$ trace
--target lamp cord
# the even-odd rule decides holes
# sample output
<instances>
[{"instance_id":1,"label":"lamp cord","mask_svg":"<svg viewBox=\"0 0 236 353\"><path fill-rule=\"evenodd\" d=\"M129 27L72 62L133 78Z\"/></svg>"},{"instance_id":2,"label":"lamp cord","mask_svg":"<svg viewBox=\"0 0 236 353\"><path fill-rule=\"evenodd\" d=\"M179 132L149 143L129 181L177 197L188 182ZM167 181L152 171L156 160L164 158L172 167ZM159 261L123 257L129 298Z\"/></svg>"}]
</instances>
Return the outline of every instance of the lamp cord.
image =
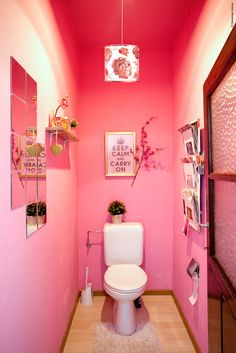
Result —
<instances>
[{"instance_id":1,"label":"lamp cord","mask_svg":"<svg viewBox=\"0 0 236 353\"><path fill-rule=\"evenodd\" d=\"M123 11L124 13L124 7L123 0L121 0L121 44L123 45L124 36L124 32L123 28L124 24L124 16Z\"/></svg>"}]
</instances>

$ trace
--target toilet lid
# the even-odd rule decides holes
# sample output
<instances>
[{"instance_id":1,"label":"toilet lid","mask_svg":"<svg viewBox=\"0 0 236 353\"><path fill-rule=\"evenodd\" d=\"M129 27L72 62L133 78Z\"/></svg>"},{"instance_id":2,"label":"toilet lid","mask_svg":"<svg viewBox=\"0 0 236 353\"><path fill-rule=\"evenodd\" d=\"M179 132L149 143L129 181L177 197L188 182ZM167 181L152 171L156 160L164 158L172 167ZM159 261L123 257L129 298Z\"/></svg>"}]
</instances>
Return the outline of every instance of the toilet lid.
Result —
<instances>
[{"instance_id":1,"label":"toilet lid","mask_svg":"<svg viewBox=\"0 0 236 353\"><path fill-rule=\"evenodd\" d=\"M104 279L107 285L113 288L120 290L127 290L125 291L131 290L138 289L142 287L146 284L147 278L147 276L145 272L138 265L132 264L121 264L119 265L113 265L109 267L105 273Z\"/></svg>"}]
</instances>

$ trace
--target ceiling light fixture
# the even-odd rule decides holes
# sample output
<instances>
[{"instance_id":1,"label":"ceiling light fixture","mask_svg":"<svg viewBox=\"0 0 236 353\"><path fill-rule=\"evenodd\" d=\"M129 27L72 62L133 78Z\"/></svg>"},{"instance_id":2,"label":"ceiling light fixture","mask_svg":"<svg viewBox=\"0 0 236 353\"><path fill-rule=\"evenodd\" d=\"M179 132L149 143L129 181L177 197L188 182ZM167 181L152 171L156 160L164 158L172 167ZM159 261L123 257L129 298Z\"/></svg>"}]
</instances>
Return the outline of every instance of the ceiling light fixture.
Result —
<instances>
[{"instance_id":1,"label":"ceiling light fixture","mask_svg":"<svg viewBox=\"0 0 236 353\"><path fill-rule=\"evenodd\" d=\"M124 7L123 0L121 0L121 44L113 45L109 45L105 46L105 81L109 82L113 81L124 82L135 82L139 80L139 48L135 45L123 44L124 36Z\"/></svg>"}]
</instances>

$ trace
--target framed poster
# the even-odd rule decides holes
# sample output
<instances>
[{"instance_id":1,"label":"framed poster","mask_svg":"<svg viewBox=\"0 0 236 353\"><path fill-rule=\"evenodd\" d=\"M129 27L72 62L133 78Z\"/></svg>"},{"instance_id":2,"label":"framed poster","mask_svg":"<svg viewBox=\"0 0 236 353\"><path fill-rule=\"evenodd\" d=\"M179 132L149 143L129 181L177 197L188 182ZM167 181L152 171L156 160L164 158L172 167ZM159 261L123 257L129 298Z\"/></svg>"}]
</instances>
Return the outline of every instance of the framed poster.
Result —
<instances>
[{"instance_id":1,"label":"framed poster","mask_svg":"<svg viewBox=\"0 0 236 353\"><path fill-rule=\"evenodd\" d=\"M105 135L105 176L134 176L136 171L136 166L133 153L135 153L136 149L136 132L106 132Z\"/></svg>"},{"instance_id":2,"label":"framed poster","mask_svg":"<svg viewBox=\"0 0 236 353\"><path fill-rule=\"evenodd\" d=\"M46 176L46 156L45 145L39 143L35 143L35 141L28 139L26 141L26 147L24 155L25 156L22 160L22 173L21 177L32 178L38 177L45 178Z\"/></svg>"}]
</instances>

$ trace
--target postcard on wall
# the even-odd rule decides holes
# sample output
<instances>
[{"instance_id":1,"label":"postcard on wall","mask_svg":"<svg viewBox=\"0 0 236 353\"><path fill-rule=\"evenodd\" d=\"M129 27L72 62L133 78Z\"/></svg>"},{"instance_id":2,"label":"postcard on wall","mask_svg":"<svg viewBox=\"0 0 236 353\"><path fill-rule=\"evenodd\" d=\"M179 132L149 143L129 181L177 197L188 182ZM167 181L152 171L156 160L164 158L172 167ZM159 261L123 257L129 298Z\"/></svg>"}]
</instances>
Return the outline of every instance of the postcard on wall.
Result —
<instances>
[{"instance_id":1,"label":"postcard on wall","mask_svg":"<svg viewBox=\"0 0 236 353\"><path fill-rule=\"evenodd\" d=\"M185 183L185 186L189 188L196 188L197 184L196 175L196 170L195 163L193 162L187 162L189 163L183 162L183 167Z\"/></svg>"},{"instance_id":2,"label":"postcard on wall","mask_svg":"<svg viewBox=\"0 0 236 353\"><path fill-rule=\"evenodd\" d=\"M197 120L192 122L185 125L177 130L181 132L183 139L184 146L186 154L191 155L198 154L200 151L200 123L199 119Z\"/></svg>"},{"instance_id":3,"label":"postcard on wall","mask_svg":"<svg viewBox=\"0 0 236 353\"><path fill-rule=\"evenodd\" d=\"M133 155L130 151L135 151L135 146L136 132L105 132L105 161L106 165L105 168L105 172L106 176L134 176L136 169L135 161Z\"/></svg>"},{"instance_id":4,"label":"postcard on wall","mask_svg":"<svg viewBox=\"0 0 236 353\"><path fill-rule=\"evenodd\" d=\"M184 215L186 216L189 221L189 225L190 225L197 230L199 230L200 216L200 211L199 198L197 193L188 189L183 189L182 192L183 201L183 205Z\"/></svg>"}]
</instances>

